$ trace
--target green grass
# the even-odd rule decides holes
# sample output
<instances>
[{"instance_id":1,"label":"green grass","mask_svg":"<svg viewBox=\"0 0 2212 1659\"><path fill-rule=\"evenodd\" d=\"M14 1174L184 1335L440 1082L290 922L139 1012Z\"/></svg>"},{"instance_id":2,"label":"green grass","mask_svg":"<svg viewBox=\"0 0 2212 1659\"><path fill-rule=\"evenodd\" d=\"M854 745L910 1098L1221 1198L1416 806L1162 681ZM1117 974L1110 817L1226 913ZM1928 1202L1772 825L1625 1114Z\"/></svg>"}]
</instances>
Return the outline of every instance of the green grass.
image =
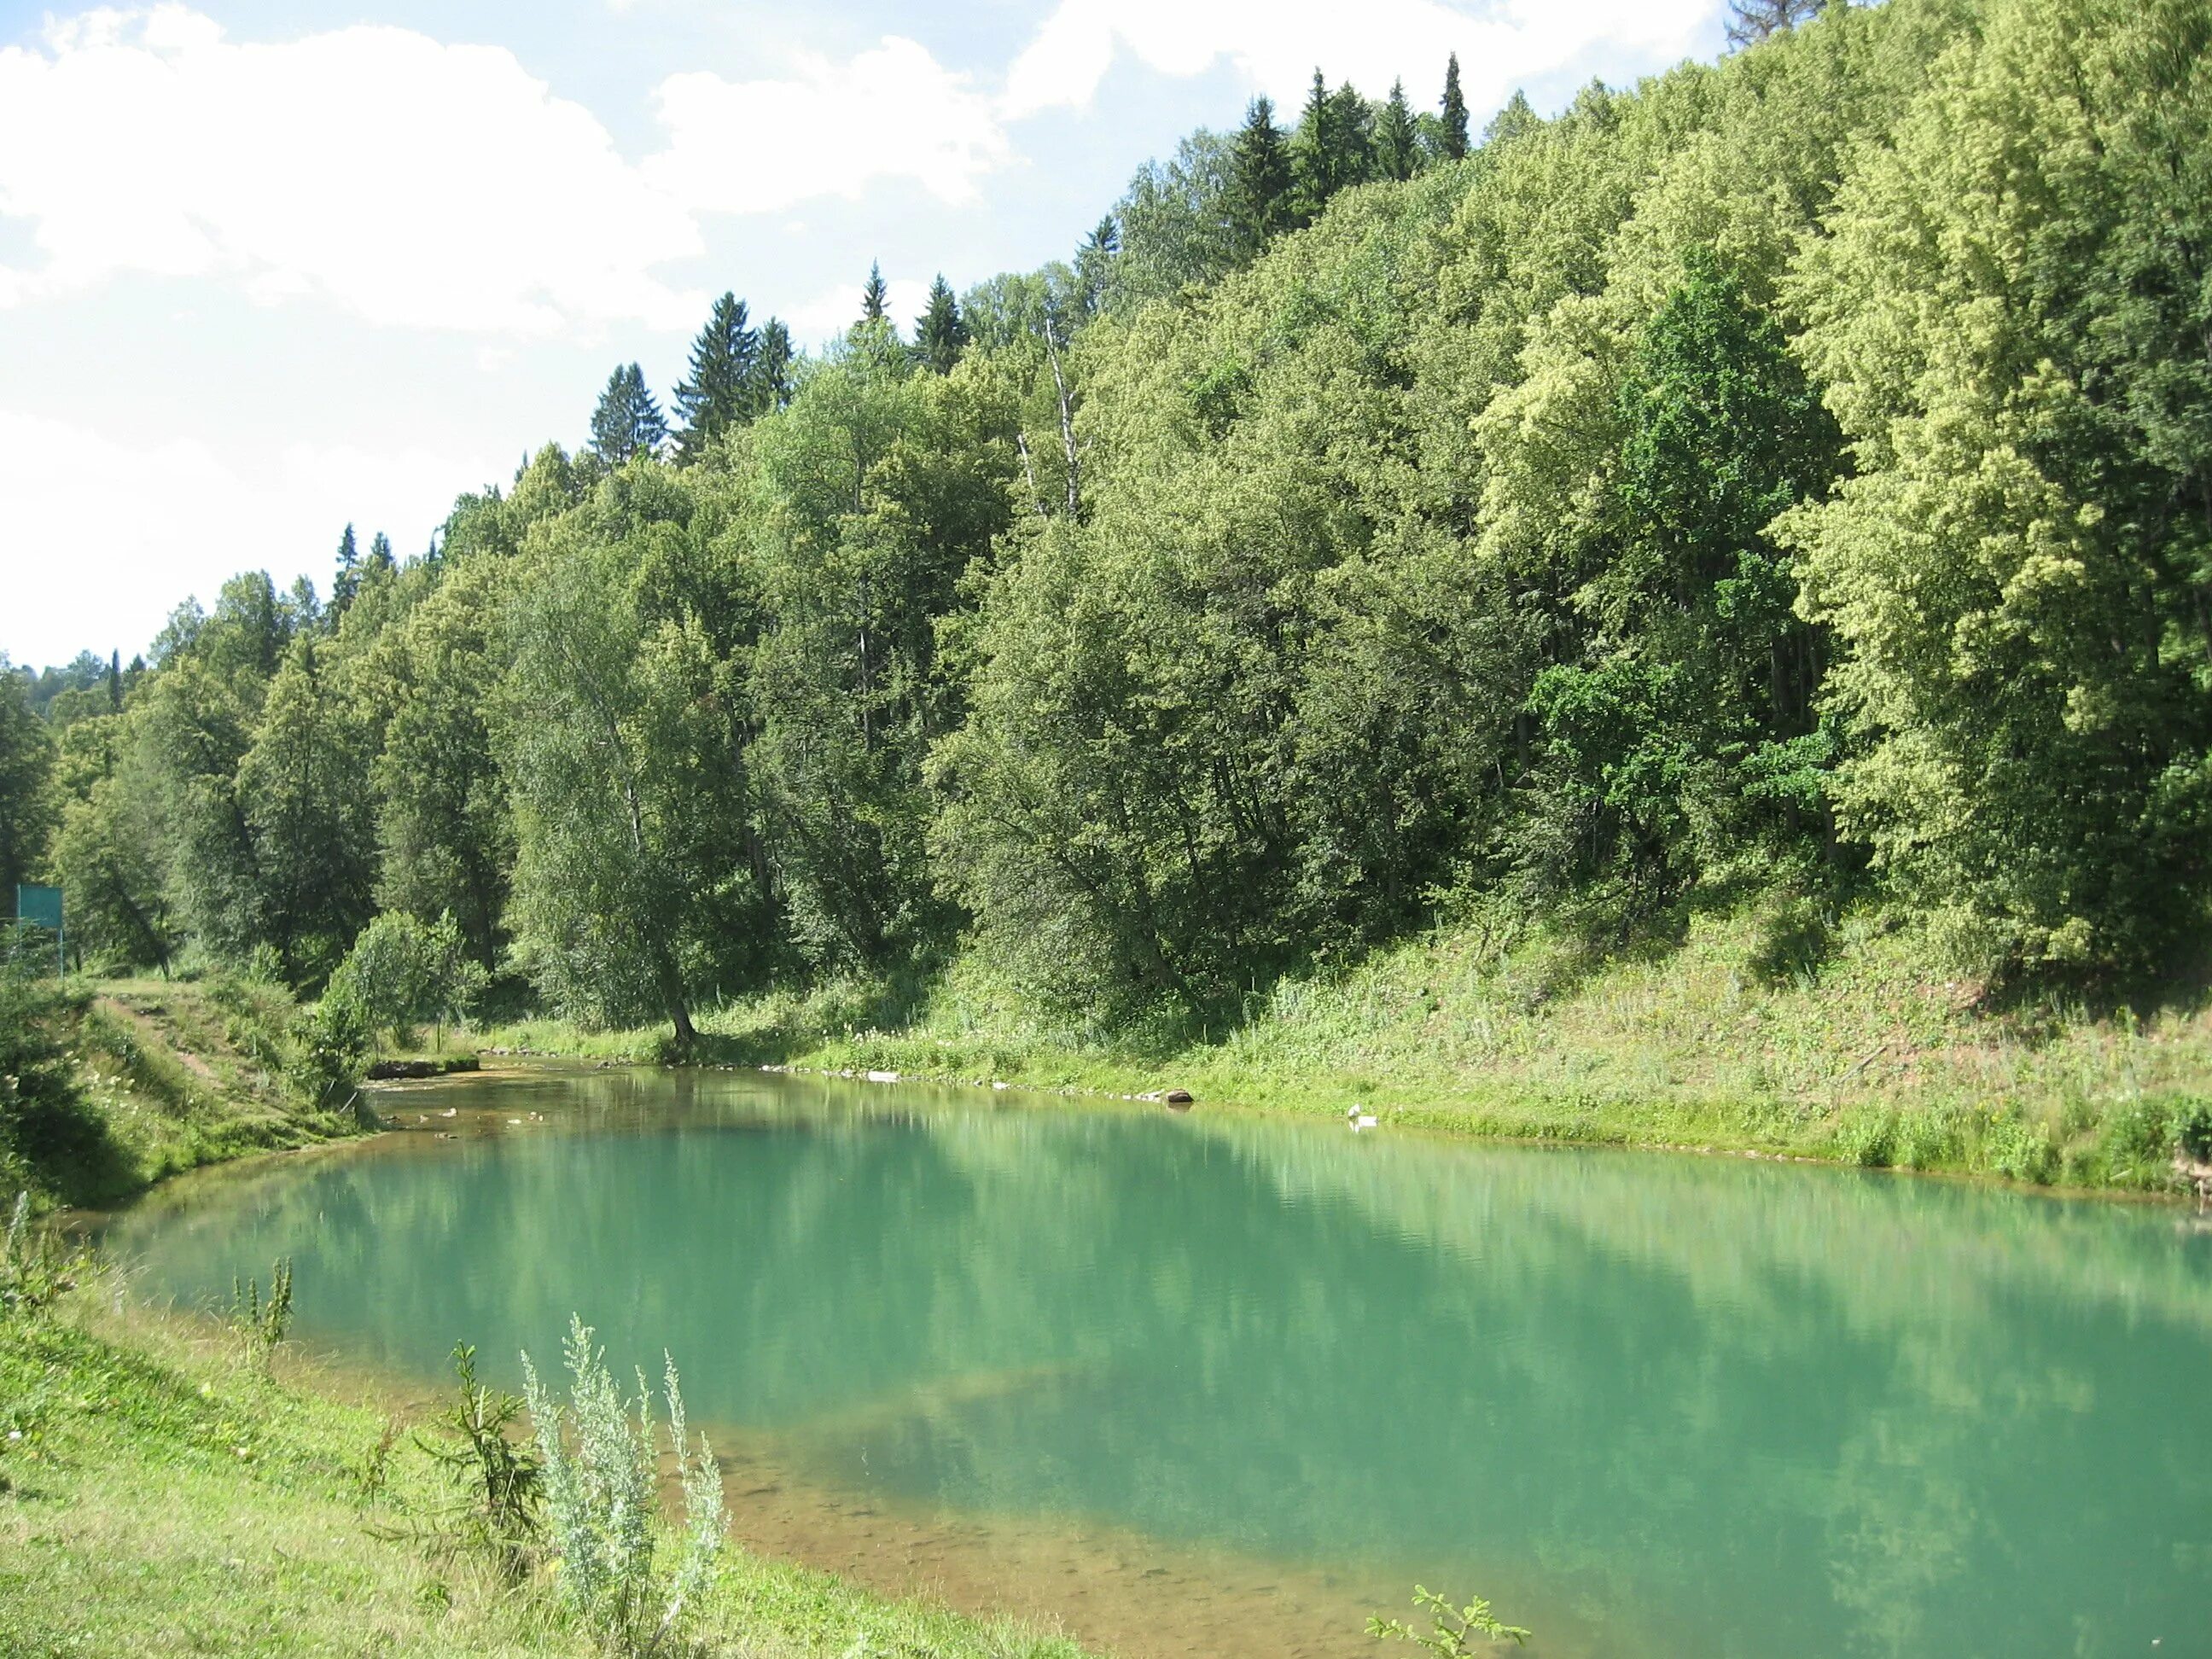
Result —
<instances>
[{"instance_id":1,"label":"green grass","mask_svg":"<svg viewBox=\"0 0 2212 1659\"><path fill-rule=\"evenodd\" d=\"M295 1365L270 1380L209 1323L121 1306L96 1282L53 1310L0 1322L0 1653L16 1655L582 1655L592 1650L565 1620L544 1569L515 1589L467 1559L439 1564L370 1529L401 1522L441 1498L441 1476L404 1437L396 1442L386 1483L372 1492L362 1477L389 1419L373 1406L334 1397L338 1383ZM984 1656L1075 1659L1079 1648L1013 1625L970 1620L924 1603L875 1598L830 1576L737 1553L726 1558L704 1602L696 1651L752 1655Z\"/></svg>"},{"instance_id":2,"label":"green grass","mask_svg":"<svg viewBox=\"0 0 2212 1659\"><path fill-rule=\"evenodd\" d=\"M123 980L73 981L66 987L64 1041L76 1064L82 1103L100 1131L97 1152L75 1166L39 1171L57 1194L76 1204L112 1202L178 1171L254 1152L300 1146L354 1131L351 1115L319 1111L303 1101L284 1079L289 1029L296 1011L288 992L244 980L223 977L197 981Z\"/></svg>"},{"instance_id":3,"label":"green grass","mask_svg":"<svg viewBox=\"0 0 2212 1659\"><path fill-rule=\"evenodd\" d=\"M2212 1010L2199 998L2153 1012L2098 1014L2057 1000L1992 1010L1976 987L1930 969L1931 950L1913 927L1876 908L1833 913L1800 896L1773 892L1723 906L1690 908L1623 939L1611 926L1565 916L1546 926L1449 927L1342 966L1256 987L1222 1028L1127 1035L1042 1015L973 957L925 988L850 983L728 1004L701 1018L703 1060L1116 1094L1184 1087L1205 1100L1287 1111L1340 1114L1354 1099L1395 1121L1494 1137L1746 1151L2111 1190L2175 1191L2172 1160L2180 1125L2212 1095ZM542 1021L479 1035L484 1045L614 1059L666 1059L666 1029L592 1033Z\"/></svg>"}]
</instances>

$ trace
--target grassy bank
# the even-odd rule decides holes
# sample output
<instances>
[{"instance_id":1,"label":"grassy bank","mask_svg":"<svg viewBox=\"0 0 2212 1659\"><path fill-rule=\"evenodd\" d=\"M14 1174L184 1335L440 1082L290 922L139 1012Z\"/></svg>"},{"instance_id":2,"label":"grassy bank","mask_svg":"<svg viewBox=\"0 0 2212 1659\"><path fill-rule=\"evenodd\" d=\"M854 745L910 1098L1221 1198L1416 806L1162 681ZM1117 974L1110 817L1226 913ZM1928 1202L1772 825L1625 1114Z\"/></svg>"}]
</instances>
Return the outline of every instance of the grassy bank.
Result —
<instances>
[{"instance_id":1,"label":"grassy bank","mask_svg":"<svg viewBox=\"0 0 2212 1659\"><path fill-rule=\"evenodd\" d=\"M298 1008L283 988L226 975L198 980L70 980L58 983L12 979L2 1030L14 1079L0 1152L0 1187L31 1186L52 1200L78 1205L112 1203L178 1171L251 1153L299 1146L355 1132L357 1119L350 1109L329 1110L309 1097L292 1079Z\"/></svg>"},{"instance_id":2,"label":"grassy bank","mask_svg":"<svg viewBox=\"0 0 2212 1659\"><path fill-rule=\"evenodd\" d=\"M272 1376L216 1323L127 1309L95 1280L37 1314L0 1311L0 1652L25 1656L218 1652L226 1654L582 1655L597 1650L563 1615L544 1565L513 1588L474 1556L436 1559L389 1535L453 1500L450 1480L376 1403L344 1396L344 1385L281 1354ZM825 1574L726 1553L700 1604L696 1650L751 1655L888 1655L1077 1659L1075 1645L1012 1626L969 1620L922 1603L878 1599Z\"/></svg>"},{"instance_id":3,"label":"grassy bank","mask_svg":"<svg viewBox=\"0 0 2212 1659\"><path fill-rule=\"evenodd\" d=\"M1042 1016L974 960L920 988L848 983L722 1006L701 1019L705 1060L1127 1094L1182 1086L1207 1101L1338 1115L1354 1099L1395 1121L1518 1139L1723 1148L2106 1189L2178 1191L2177 1143L2212 1129L2212 1005L2194 995L2149 1010L2097 1011L2058 999L1998 1006L1978 987L1930 970L1931 949L1915 929L1876 909L1834 912L1803 897L1771 894L1727 905L1690 908L1625 938L1605 919L1561 915L1544 926L1446 928L1347 965L1258 988L1221 1027L1117 1033ZM476 1035L486 1045L629 1059L665 1058L665 1030L592 1033L542 1021Z\"/></svg>"}]
</instances>

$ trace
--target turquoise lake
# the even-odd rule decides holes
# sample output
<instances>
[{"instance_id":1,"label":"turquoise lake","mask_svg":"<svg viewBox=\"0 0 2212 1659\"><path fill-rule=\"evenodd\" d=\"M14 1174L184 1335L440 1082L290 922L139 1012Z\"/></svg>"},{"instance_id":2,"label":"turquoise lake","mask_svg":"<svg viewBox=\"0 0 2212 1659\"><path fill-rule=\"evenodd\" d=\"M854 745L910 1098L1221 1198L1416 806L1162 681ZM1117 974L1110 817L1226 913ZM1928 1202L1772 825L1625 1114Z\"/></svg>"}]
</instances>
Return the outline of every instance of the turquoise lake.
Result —
<instances>
[{"instance_id":1,"label":"turquoise lake","mask_svg":"<svg viewBox=\"0 0 2212 1659\"><path fill-rule=\"evenodd\" d=\"M294 1261L301 1343L430 1395L457 1340L476 1343L488 1376L516 1386L521 1348L550 1368L572 1310L595 1326L619 1372L673 1352L691 1413L726 1454L738 1535L878 1583L1066 1621L1071 1632L1134 1653L1383 1653L1359 1629L1366 1611L1400 1612L1414 1583L1487 1596L1547 1654L1747 1659L1787 1656L2212 1655L2212 1231L2188 1212L1721 1158L1517 1148L1197 1109L1188 1114L740 1073L541 1068L380 1093L392 1134L177 1181L108 1226L152 1294L210 1304L281 1255Z\"/></svg>"}]
</instances>

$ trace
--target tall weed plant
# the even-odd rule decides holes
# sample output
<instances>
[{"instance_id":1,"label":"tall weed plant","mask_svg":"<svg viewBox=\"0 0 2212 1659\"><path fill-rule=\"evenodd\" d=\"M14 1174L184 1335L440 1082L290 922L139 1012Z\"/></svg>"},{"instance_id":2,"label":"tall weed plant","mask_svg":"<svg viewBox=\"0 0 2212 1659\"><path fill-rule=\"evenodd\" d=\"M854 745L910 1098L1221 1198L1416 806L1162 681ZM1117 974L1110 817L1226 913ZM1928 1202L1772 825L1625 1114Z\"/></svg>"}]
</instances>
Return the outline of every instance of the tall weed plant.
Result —
<instances>
[{"instance_id":1,"label":"tall weed plant","mask_svg":"<svg viewBox=\"0 0 2212 1659\"><path fill-rule=\"evenodd\" d=\"M574 1316L562 1357L571 1381L568 1404L556 1403L525 1352L526 1398L537 1432L544 1490L563 1601L610 1654L642 1656L656 1653L678 1633L703 1588L723 1545L725 1522L720 1474L703 1437L694 1443L689 1435L676 1366L665 1353L664 1388L670 1439L684 1499L681 1534L665 1541L658 1513L658 1462L652 1391L641 1369L635 1397L625 1400L593 1342L593 1330ZM673 1563L663 1560L664 1544L673 1552Z\"/></svg>"}]
</instances>

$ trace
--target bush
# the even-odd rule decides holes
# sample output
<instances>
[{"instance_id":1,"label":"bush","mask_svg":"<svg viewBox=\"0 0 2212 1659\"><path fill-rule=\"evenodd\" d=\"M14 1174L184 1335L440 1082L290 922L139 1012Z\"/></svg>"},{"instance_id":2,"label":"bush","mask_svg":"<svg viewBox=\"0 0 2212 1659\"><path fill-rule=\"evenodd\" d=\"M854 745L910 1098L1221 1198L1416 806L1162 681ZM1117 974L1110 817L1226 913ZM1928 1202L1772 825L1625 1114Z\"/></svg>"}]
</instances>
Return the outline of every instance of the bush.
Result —
<instances>
[{"instance_id":1,"label":"bush","mask_svg":"<svg viewBox=\"0 0 2212 1659\"><path fill-rule=\"evenodd\" d=\"M331 988L343 986L357 999L373 1029L390 1033L395 1046L409 1046L417 1024L465 1020L486 987L487 977L482 965L470 957L458 925L449 912L430 927L403 912L385 912L365 927L331 979Z\"/></svg>"},{"instance_id":2,"label":"bush","mask_svg":"<svg viewBox=\"0 0 2212 1659\"><path fill-rule=\"evenodd\" d=\"M108 1149L106 1128L80 1093L75 1065L64 1045L59 1029L72 1012L70 998L24 960L0 959L0 1180L10 1185L37 1183L49 1189L75 1176L88 1175Z\"/></svg>"},{"instance_id":3,"label":"bush","mask_svg":"<svg viewBox=\"0 0 2212 1659\"><path fill-rule=\"evenodd\" d=\"M319 1003L296 1024L297 1048L288 1071L294 1087L313 1104L327 1108L337 1106L359 1081L374 1046L374 1027L356 986L341 974L334 975Z\"/></svg>"},{"instance_id":4,"label":"bush","mask_svg":"<svg viewBox=\"0 0 2212 1659\"><path fill-rule=\"evenodd\" d=\"M641 1370L636 1399L625 1402L592 1341L592 1330L574 1316L563 1354L571 1379L571 1402L562 1407L545 1390L526 1352L522 1358L528 1407L537 1433L543 1488L559 1560L562 1598L611 1654L649 1656L674 1634L702 1586L723 1542L724 1519L720 1473L702 1437L693 1449L672 1358L663 1356L671 1439L681 1479L686 1514L678 1560L666 1572L658 1571L657 1464L650 1391Z\"/></svg>"},{"instance_id":5,"label":"bush","mask_svg":"<svg viewBox=\"0 0 2212 1659\"><path fill-rule=\"evenodd\" d=\"M0 1231L0 1316L34 1314L61 1294L73 1289L87 1262L82 1251L65 1251L50 1231L33 1223L28 1191L21 1191L9 1211L4 1231Z\"/></svg>"},{"instance_id":6,"label":"bush","mask_svg":"<svg viewBox=\"0 0 2212 1659\"><path fill-rule=\"evenodd\" d=\"M2045 1128L2027 1121L2014 1107L1992 1120L1985 1128L1982 1143L1982 1164L1990 1171L2016 1181L2045 1185L2051 1180L2057 1160L2057 1152Z\"/></svg>"},{"instance_id":7,"label":"bush","mask_svg":"<svg viewBox=\"0 0 2212 1659\"><path fill-rule=\"evenodd\" d=\"M1850 1115L1838 1129L1838 1147L1854 1164L1865 1168L1885 1168L1895 1164L1899 1137L1898 1115L1888 1110L1866 1109Z\"/></svg>"},{"instance_id":8,"label":"bush","mask_svg":"<svg viewBox=\"0 0 2212 1659\"><path fill-rule=\"evenodd\" d=\"M1405 1640L1440 1659L1470 1659L1476 1650L1474 1644L1510 1642L1517 1647L1525 1644L1532 1632L1527 1629L1505 1624L1495 1615L1490 1603L1478 1596L1463 1607L1455 1607L1445 1597L1417 1584L1413 1605L1432 1615L1432 1627L1425 1632L1402 1621L1370 1617L1367 1633L1383 1640Z\"/></svg>"}]
</instances>

